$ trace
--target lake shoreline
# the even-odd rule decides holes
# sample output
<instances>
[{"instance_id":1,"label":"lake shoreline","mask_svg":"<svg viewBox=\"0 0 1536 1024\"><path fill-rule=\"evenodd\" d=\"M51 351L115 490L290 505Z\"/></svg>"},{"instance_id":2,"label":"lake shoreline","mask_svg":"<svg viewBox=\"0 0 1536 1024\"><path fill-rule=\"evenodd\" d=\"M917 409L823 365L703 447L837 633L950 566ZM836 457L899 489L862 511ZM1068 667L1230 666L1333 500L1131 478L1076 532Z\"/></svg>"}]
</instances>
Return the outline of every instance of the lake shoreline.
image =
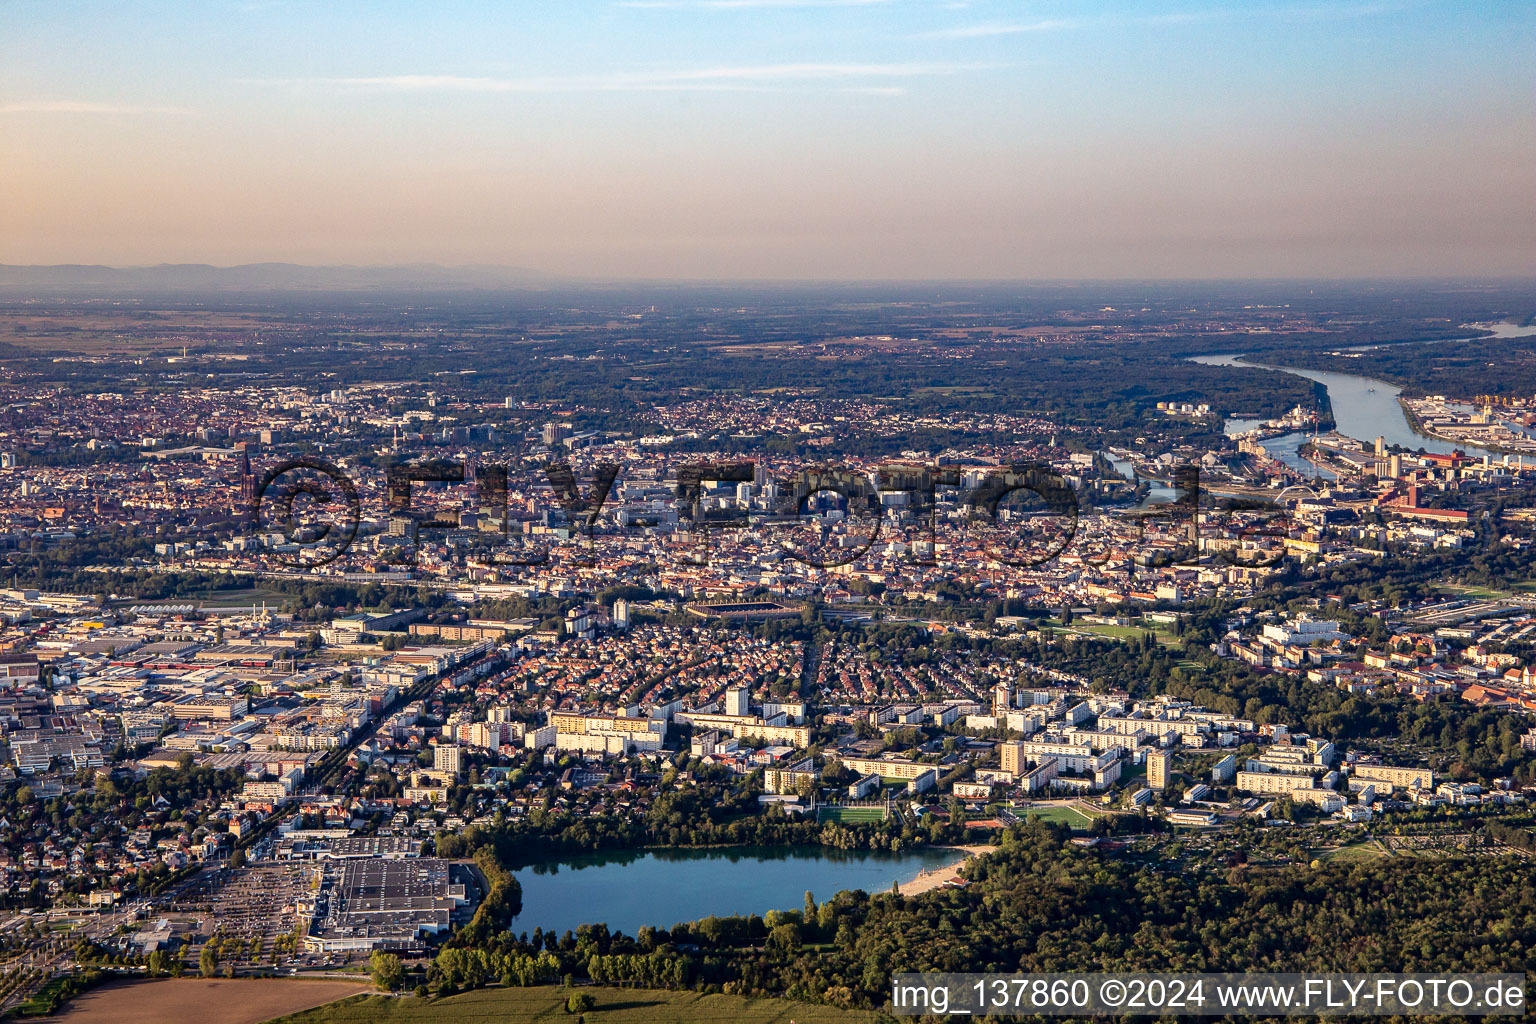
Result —
<instances>
[{"instance_id":1,"label":"lake shoreline","mask_svg":"<svg viewBox=\"0 0 1536 1024\"><path fill-rule=\"evenodd\" d=\"M959 869L978 856L983 856L994 852L998 847L994 845L975 844L977 845L946 845L926 848L963 851L966 855L953 864L940 868L927 869L921 872L912 880L898 887L899 893L904 896L913 896L928 892L941 887L957 877Z\"/></svg>"},{"instance_id":2,"label":"lake shoreline","mask_svg":"<svg viewBox=\"0 0 1536 1024\"><path fill-rule=\"evenodd\" d=\"M645 926L660 928L716 917L750 916L799 907L807 890L824 900L844 891L861 891L875 897L905 884L908 891L925 891L952 878L962 862L981 849L941 843L895 851L839 849L819 846L775 847L654 848L549 863L514 872L522 889L522 905L510 926L513 931L541 929L559 934L586 924L605 923L610 930L632 935Z\"/></svg>"},{"instance_id":3,"label":"lake shoreline","mask_svg":"<svg viewBox=\"0 0 1536 1024\"><path fill-rule=\"evenodd\" d=\"M982 845L920 844L892 851L883 848L857 847L845 848L812 841L787 843L707 843L692 845L649 844L636 846L619 846L552 852L537 856L526 856L503 864L504 868L515 873L532 870L541 865L554 865L578 867L580 859L607 857L628 854L634 855L702 852L740 850L813 850L836 854L887 856L939 850L980 850L985 852L996 848Z\"/></svg>"}]
</instances>

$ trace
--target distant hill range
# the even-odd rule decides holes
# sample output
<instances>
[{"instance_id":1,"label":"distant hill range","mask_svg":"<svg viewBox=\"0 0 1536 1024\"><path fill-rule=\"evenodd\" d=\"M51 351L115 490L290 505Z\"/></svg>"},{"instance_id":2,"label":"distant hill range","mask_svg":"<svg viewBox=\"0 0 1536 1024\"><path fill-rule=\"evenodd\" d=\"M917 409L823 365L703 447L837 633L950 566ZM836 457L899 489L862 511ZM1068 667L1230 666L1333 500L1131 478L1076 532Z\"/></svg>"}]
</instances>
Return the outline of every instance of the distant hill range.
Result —
<instances>
[{"instance_id":1,"label":"distant hill range","mask_svg":"<svg viewBox=\"0 0 1536 1024\"><path fill-rule=\"evenodd\" d=\"M432 264L385 266L308 266L285 263L260 263L221 267L203 264L165 264L137 267L114 267L98 265L0 266L0 294L8 298L55 295L216 293L223 292L399 292L499 290L541 288L563 282L559 276L517 268L485 265L448 267Z\"/></svg>"}]
</instances>

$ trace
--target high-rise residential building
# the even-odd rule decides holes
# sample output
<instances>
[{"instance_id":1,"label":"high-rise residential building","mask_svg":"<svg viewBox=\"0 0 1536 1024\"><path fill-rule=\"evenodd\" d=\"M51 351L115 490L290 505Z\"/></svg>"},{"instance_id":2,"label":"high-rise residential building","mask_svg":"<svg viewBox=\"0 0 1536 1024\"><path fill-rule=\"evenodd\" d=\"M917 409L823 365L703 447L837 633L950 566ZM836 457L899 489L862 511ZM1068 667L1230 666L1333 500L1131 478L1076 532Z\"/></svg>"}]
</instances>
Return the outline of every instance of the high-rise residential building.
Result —
<instances>
[{"instance_id":1,"label":"high-rise residential building","mask_svg":"<svg viewBox=\"0 0 1536 1024\"><path fill-rule=\"evenodd\" d=\"M615 629L626 630L630 627L630 606L628 600L621 598L614 600L612 610L612 621Z\"/></svg>"},{"instance_id":2,"label":"high-rise residential building","mask_svg":"<svg viewBox=\"0 0 1536 1024\"><path fill-rule=\"evenodd\" d=\"M565 424L547 422L542 426L541 437L542 441L545 445L552 446L570 436L570 430Z\"/></svg>"},{"instance_id":3,"label":"high-rise residential building","mask_svg":"<svg viewBox=\"0 0 1536 1024\"><path fill-rule=\"evenodd\" d=\"M455 744L439 744L434 750L434 769L438 771L457 775L461 769L461 748Z\"/></svg>"},{"instance_id":4,"label":"high-rise residential building","mask_svg":"<svg viewBox=\"0 0 1536 1024\"><path fill-rule=\"evenodd\" d=\"M1004 772L1016 776L1021 774L1026 766L1026 760L1024 752L1024 743L1017 741L1013 741L1000 744L1001 767Z\"/></svg>"},{"instance_id":5,"label":"high-rise residential building","mask_svg":"<svg viewBox=\"0 0 1536 1024\"><path fill-rule=\"evenodd\" d=\"M747 689L740 687L732 687L726 690L725 699L725 714L730 716L745 717L749 715L749 695Z\"/></svg>"},{"instance_id":6,"label":"high-rise residential building","mask_svg":"<svg viewBox=\"0 0 1536 1024\"><path fill-rule=\"evenodd\" d=\"M1171 753L1164 751L1157 751L1147 754L1147 779L1149 787L1156 790L1162 790L1167 788L1171 764Z\"/></svg>"},{"instance_id":7,"label":"high-rise residential building","mask_svg":"<svg viewBox=\"0 0 1536 1024\"><path fill-rule=\"evenodd\" d=\"M1235 755L1226 755L1212 767L1212 781L1217 784L1228 784L1235 778L1237 761Z\"/></svg>"}]
</instances>

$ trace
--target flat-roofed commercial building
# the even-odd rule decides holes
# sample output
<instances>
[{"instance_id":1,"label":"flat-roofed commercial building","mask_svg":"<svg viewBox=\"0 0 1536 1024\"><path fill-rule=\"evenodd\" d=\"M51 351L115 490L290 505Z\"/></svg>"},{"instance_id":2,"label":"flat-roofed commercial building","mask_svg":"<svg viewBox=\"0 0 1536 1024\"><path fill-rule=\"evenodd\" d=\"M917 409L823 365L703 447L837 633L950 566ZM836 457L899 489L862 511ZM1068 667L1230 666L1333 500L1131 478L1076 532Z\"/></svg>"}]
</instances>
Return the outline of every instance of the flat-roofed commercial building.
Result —
<instances>
[{"instance_id":1,"label":"flat-roofed commercial building","mask_svg":"<svg viewBox=\"0 0 1536 1024\"><path fill-rule=\"evenodd\" d=\"M241 697L211 696L182 698L170 705L170 710L173 717L180 720L202 719L221 720L231 720L246 714L249 706L248 699Z\"/></svg>"},{"instance_id":2,"label":"flat-roofed commercial building","mask_svg":"<svg viewBox=\"0 0 1536 1024\"><path fill-rule=\"evenodd\" d=\"M447 861L433 858L391 859L367 858L329 862L321 872L319 889L300 902L299 913L306 930L303 945L310 952L363 952L378 948L416 953L425 949L425 937L446 931L452 926L454 911L469 904L466 883L455 878L455 871L463 872Z\"/></svg>"},{"instance_id":3,"label":"flat-roofed commercial building","mask_svg":"<svg viewBox=\"0 0 1536 1024\"><path fill-rule=\"evenodd\" d=\"M412 859L420 856L422 845L421 840L398 836L355 836L318 838L286 836L280 842L275 855L278 860L346 860L374 858L392 860Z\"/></svg>"},{"instance_id":4,"label":"flat-roofed commercial building","mask_svg":"<svg viewBox=\"0 0 1536 1024\"><path fill-rule=\"evenodd\" d=\"M40 659L34 654L0 654L0 687L29 685L38 682L40 675Z\"/></svg>"},{"instance_id":5,"label":"flat-roofed commercial building","mask_svg":"<svg viewBox=\"0 0 1536 1024\"><path fill-rule=\"evenodd\" d=\"M56 760L61 765L67 764L75 769L103 767L106 761L99 746L82 735L65 735L49 734L34 738L12 740L10 751L18 773L25 774L36 774L47 771Z\"/></svg>"}]
</instances>

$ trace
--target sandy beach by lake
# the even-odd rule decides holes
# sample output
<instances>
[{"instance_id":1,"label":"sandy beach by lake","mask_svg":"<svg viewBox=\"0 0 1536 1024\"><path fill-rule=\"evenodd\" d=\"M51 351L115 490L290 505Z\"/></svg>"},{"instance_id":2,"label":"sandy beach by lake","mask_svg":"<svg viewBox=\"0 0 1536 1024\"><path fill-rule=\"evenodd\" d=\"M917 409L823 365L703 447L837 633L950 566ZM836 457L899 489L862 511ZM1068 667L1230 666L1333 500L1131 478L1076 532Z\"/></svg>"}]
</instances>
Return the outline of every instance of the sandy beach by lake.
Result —
<instances>
[{"instance_id":1,"label":"sandy beach by lake","mask_svg":"<svg viewBox=\"0 0 1536 1024\"><path fill-rule=\"evenodd\" d=\"M961 866L975 856L987 854L997 849L995 845L944 846L943 849L950 849L964 852L966 856L948 866L924 871L910 881L900 886L898 891L905 896L917 895L938 888L957 876Z\"/></svg>"}]
</instances>

